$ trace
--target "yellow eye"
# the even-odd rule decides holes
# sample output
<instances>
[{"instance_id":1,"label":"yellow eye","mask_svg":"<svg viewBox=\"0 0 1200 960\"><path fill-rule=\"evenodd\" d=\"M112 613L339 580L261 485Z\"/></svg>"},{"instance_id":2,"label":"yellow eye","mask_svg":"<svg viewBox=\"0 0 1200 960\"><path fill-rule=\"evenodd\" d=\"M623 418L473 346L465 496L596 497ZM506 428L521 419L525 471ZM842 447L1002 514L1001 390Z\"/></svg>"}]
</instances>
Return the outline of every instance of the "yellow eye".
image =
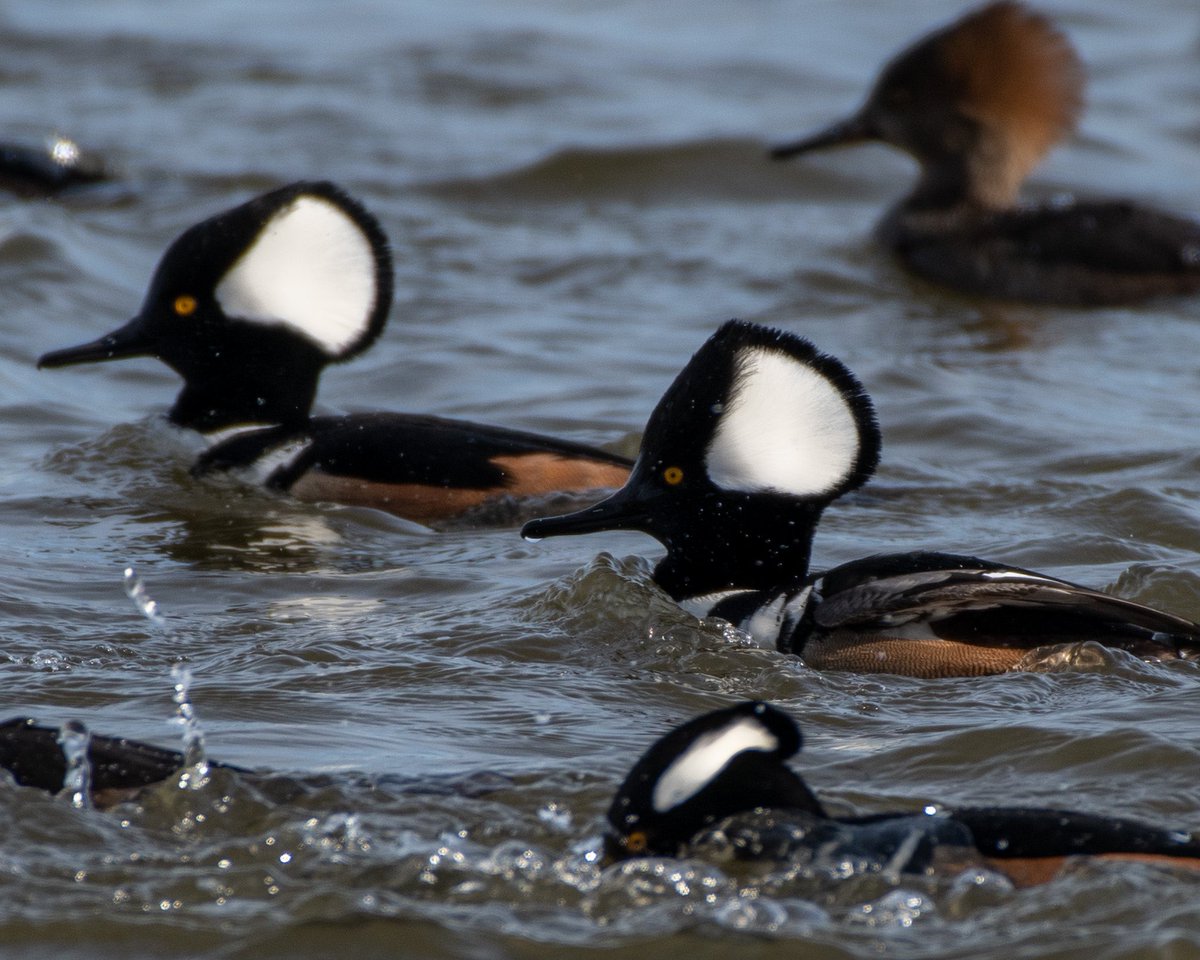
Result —
<instances>
[{"instance_id":1,"label":"yellow eye","mask_svg":"<svg viewBox=\"0 0 1200 960\"><path fill-rule=\"evenodd\" d=\"M674 486L680 484L684 477L684 472L679 466L670 466L665 469L662 474L664 482L669 485Z\"/></svg>"},{"instance_id":2,"label":"yellow eye","mask_svg":"<svg viewBox=\"0 0 1200 960\"><path fill-rule=\"evenodd\" d=\"M641 831L635 831L627 836L625 840L625 848L628 853L636 855L645 852L648 848L648 840L646 834Z\"/></svg>"},{"instance_id":3,"label":"yellow eye","mask_svg":"<svg viewBox=\"0 0 1200 960\"><path fill-rule=\"evenodd\" d=\"M196 300L193 296L184 294L177 297L174 302L173 307L176 314L180 316L190 316L196 309L198 304Z\"/></svg>"}]
</instances>

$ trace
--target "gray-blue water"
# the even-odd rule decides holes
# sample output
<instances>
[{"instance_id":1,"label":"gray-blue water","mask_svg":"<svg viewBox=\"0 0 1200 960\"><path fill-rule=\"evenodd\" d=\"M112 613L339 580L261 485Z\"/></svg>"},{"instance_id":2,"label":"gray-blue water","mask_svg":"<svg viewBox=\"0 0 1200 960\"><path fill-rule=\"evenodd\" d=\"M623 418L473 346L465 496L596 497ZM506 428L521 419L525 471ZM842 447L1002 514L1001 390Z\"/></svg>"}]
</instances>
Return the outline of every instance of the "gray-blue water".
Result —
<instances>
[{"instance_id":1,"label":"gray-blue water","mask_svg":"<svg viewBox=\"0 0 1200 960\"><path fill-rule=\"evenodd\" d=\"M0 531L0 668L4 710L183 748L172 666L191 671L189 695L212 757L282 774L261 784L222 774L198 792L168 785L139 805L104 814L0 783L0 954L13 957L260 956L571 957L1190 957L1200 952L1197 877L1138 865L1085 867L1046 888L1015 892L994 878L835 882L692 863L600 873L589 860L611 792L640 751L671 724L739 697L768 697L797 713L808 737L802 768L831 807L866 812L931 802L1055 804L1200 827L1200 677L1195 669L1099 657L1077 669L944 682L818 673L680 614L647 580L655 544L632 533L524 544L512 530L428 532L370 511L303 505L186 471L197 445L161 424L178 380L153 360L38 373L39 353L99 336L133 315L161 250L188 224L301 176L336 179L377 213L395 245L398 297L387 332L369 354L324 376L323 410L398 409L485 420L630 450L660 392L718 322L735 315L797 330L851 365L877 401L886 441L878 479L826 516L813 555L819 567L877 551L931 547L1011 560L1200 619L1199 299L1091 312L981 307L910 281L870 244L870 226L913 173L907 161L874 147L781 166L764 160L765 144L813 128L857 104L878 64L914 35L958 12L952 2L578 2L151 3L138 0L17 0L0 8L0 112L4 138L34 140L60 130L108 157L120 179L52 202L6 198L0 204ZM1082 130L1035 174L1031 195L1118 194L1200 213L1200 17L1193 0L1048 4L1083 53L1092 80ZM129 565L161 608L162 624L146 619L123 590ZM287 774L330 773L298 795Z\"/></svg>"}]
</instances>

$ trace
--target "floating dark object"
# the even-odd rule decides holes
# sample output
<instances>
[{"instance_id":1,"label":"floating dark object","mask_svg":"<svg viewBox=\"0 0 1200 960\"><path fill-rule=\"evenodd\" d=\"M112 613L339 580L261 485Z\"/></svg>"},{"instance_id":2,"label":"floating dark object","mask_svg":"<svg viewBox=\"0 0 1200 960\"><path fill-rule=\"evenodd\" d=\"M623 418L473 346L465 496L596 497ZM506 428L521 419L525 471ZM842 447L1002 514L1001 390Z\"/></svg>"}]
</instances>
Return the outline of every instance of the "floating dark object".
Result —
<instances>
[{"instance_id":1,"label":"floating dark object","mask_svg":"<svg viewBox=\"0 0 1200 960\"><path fill-rule=\"evenodd\" d=\"M83 151L74 141L64 137L53 137L40 147L8 142L0 142L0 187L21 196L53 195L70 188L106 180L109 176L103 164L96 155Z\"/></svg>"}]
</instances>

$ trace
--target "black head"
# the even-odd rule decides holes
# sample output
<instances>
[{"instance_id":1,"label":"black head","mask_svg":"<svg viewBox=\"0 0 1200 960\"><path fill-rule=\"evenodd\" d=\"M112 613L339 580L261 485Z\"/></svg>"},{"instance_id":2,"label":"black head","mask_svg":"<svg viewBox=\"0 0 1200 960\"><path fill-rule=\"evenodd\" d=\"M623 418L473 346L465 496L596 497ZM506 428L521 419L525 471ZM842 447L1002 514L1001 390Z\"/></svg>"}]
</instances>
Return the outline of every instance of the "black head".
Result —
<instances>
[{"instance_id":1,"label":"black head","mask_svg":"<svg viewBox=\"0 0 1200 960\"><path fill-rule=\"evenodd\" d=\"M269 193L187 229L168 249L157 267L139 314L127 324L94 342L45 354L38 367L55 367L140 356L156 357L181 374L186 384L171 411L173 422L205 431L241 423L294 423L307 418L323 366L362 353L381 333L391 306L394 273L387 241L378 223L360 204L330 182L300 182Z\"/></svg>"},{"instance_id":2,"label":"black head","mask_svg":"<svg viewBox=\"0 0 1200 960\"><path fill-rule=\"evenodd\" d=\"M785 761L799 752L803 740L795 722L783 712L763 702L746 702L702 715L678 727L656 741L636 763L615 795L608 813L610 832L605 843L613 859L642 855L676 856L703 829L729 816L759 809L794 810L825 817L822 807L797 774L787 767Z\"/></svg>"},{"instance_id":3,"label":"black head","mask_svg":"<svg viewBox=\"0 0 1200 960\"><path fill-rule=\"evenodd\" d=\"M799 141L774 148L771 156L780 159L835 146L878 140L908 152L921 163L925 175L916 195L932 205L968 199L996 209L1011 205L1022 180L1054 143L1073 129L1082 105L1083 70L1072 46L1048 19L1011 0L998 0L919 40L884 67L864 105L853 115Z\"/></svg>"},{"instance_id":4,"label":"black head","mask_svg":"<svg viewBox=\"0 0 1200 960\"><path fill-rule=\"evenodd\" d=\"M528 539L615 529L643 530L663 543L668 552L655 571L655 580L677 599L731 587L765 589L791 583L805 575L816 522L827 503L867 481L877 465L880 441L871 401L856 378L840 361L817 351L807 340L788 333L737 320L727 322L702 346L671 385L649 418L636 464L626 485L604 502L569 515L532 521L521 531Z\"/></svg>"}]
</instances>

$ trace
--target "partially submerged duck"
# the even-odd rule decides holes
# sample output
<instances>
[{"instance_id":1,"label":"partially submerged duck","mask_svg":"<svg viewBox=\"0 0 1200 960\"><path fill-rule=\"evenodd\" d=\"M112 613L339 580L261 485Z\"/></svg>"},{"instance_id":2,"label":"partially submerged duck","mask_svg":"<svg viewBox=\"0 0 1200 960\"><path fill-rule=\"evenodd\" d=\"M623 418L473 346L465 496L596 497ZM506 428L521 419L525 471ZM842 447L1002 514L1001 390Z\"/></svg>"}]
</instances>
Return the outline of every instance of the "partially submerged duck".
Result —
<instances>
[{"instance_id":1,"label":"partially submerged duck","mask_svg":"<svg viewBox=\"0 0 1200 960\"><path fill-rule=\"evenodd\" d=\"M0 141L0 188L24 197L52 196L71 188L107 180L109 175L99 156L81 149L75 141L63 136L53 136L40 146L8 141Z\"/></svg>"},{"instance_id":2,"label":"partially submerged duck","mask_svg":"<svg viewBox=\"0 0 1200 960\"><path fill-rule=\"evenodd\" d=\"M77 724L67 729L39 724L31 718L14 718L0 724L0 767L11 775L16 784L56 794L67 786L69 772L74 764L86 769L86 789L89 801L102 809L133 798L144 789L166 781L189 765L185 754L131 739L93 735ZM64 732L77 737L82 755L72 758L64 747ZM208 761L210 767L246 772L242 768Z\"/></svg>"},{"instance_id":3,"label":"partially submerged duck","mask_svg":"<svg viewBox=\"0 0 1200 960\"><path fill-rule=\"evenodd\" d=\"M898 874L981 866L1000 872L1019 885L1048 882L1074 861L1088 859L1150 862L1192 870L1200 869L1200 843L1190 831L1168 829L1121 818L1055 809L1011 807L937 808L849 817L831 816L803 779L787 765L803 744L799 727L788 714L764 702L746 702L705 714L675 728L655 742L636 763L615 795L608 813L607 851L614 860L640 856L684 857L707 841L737 858L786 861L853 860Z\"/></svg>"}]
</instances>

